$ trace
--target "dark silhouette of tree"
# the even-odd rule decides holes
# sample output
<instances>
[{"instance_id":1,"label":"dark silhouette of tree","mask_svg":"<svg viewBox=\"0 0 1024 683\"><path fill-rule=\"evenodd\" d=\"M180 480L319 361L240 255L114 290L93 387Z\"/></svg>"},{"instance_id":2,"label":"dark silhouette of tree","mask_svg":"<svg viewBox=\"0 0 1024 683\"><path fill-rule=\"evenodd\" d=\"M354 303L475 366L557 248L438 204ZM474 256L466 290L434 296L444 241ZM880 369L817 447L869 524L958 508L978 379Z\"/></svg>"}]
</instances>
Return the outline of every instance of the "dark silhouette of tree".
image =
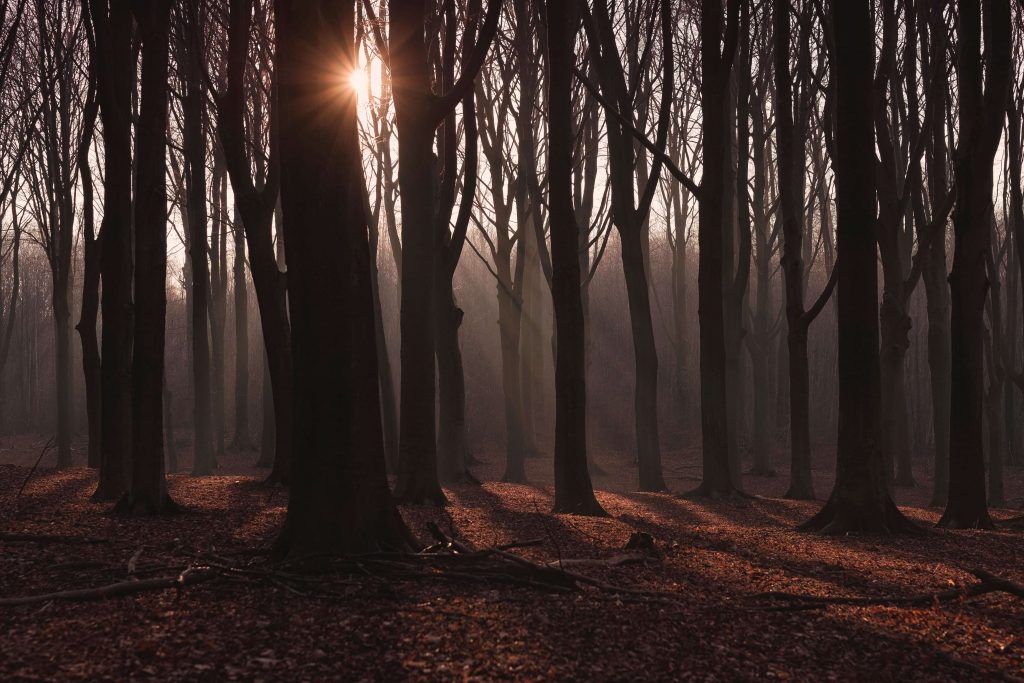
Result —
<instances>
[{"instance_id":1,"label":"dark silhouette of tree","mask_svg":"<svg viewBox=\"0 0 1024 683\"><path fill-rule=\"evenodd\" d=\"M874 65L874 35L870 0L847 0L831 3L827 30L832 34L832 77L836 79L835 155L833 164L836 180L838 274L837 278L838 314L839 419L836 482L825 507L800 528L827 534L839 534L854 531L891 533L912 530L915 526L904 517L890 497L880 442L880 375L877 283L876 204L872 74Z\"/></svg>"},{"instance_id":2,"label":"dark silhouette of tree","mask_svg":"<svg viewBox=\"0 0 1024 683\"><path fill-rule=\"evenodd\" d=\"M458 138L454 111L448 115L438 130L441 168L436 215L437 247L435 278L435 326L438 379L438 468L441 482L476 481L467 470L469 454L467 442L465 381L459 334L464 312L457 304L452 282L465 242L476 193L478 142L474 87L466 89L461 102L464 149L460 204L453 225L449 228L455 204L458 174L457 151ZM454 2L449 1L444 6L445 27L439 70L442 90L448 90L454 83L456 57L456 15ZM472 56L477 23L481 12L479 0L473 0L466 7L468 21L461 40L462 61L465 65Z\"/></svg>"},{"instance_id":3,"label":"dark silhouette of tree","mask_svg":"<svg viewBox=\"0 0 1024 683\"><path fill-rule=\"evenodd\" d=\"M101 356L101 453L99 484L93 497L103 500L111 500L121 495L129 485L132 419L131 394L132 294L131 194L132 178L131 139L131 104L133 65L132 52L132 17L130 0L83 0L89 11L94 34L95 63L104 145L104 207L101 228L100 270L103 284L101 304L103 323Z\"/></svg>"},{"instance_id":4,"label":"dark silhouette of tree","mask_svg":"<svg viewBox=\"0 0 1024 683\"><path fill-rule=\"evenodd\" d=\"M804 305L805 276L803 255L804 243L804 173L808 111L812 78L806 78L810 69L810 11L800 15L799 30L797 94L794 98L793 86L794 80L790 67L790 0L776 0L773 6L776 139L778 150L779 213L782 224L782 258L787 328L791 470L789 488L784 497L795 499L814 499L814 493L811 479L810 394L808 355L808 333L810 325L823 308L835 286L834 274L816 302L807 310Z\"/></svg>"},{"instance_id":5,"label":"dark silhouette of tree","mask_svg":"<svg viewBox=\"0 0 1024 683\"><path fill-rule=\"evenodd\" d=\"M54 327L56 406L56 447L58 468L72 465L71 442L73 429L71 335L72 258L76 209L75 186L77 147L82 141L79 131L84 111L80 101L88 87L76 60L82 41L79 10L72 2L47 2L36 0L32 14L35 21L34 66L40 113L35 141L27 156L29 179L27 186L31 208L51 273L51 298Z\"/></svg>"},{"instance_id":6,"label":"dark silhouette of tree","mask_svg":"<svg viewBox=\"0 0 1024 683\"><path fill-rule=\"evenodd\" d=\"M199 0L187 0L179 11L180 41L178 47L178 59L182 70L183 116L183 151L186 170L185 177L189 252L191 271L192 310L191 314L192 332L194 452L192 473L197 476L210 475L214 472L212 382L209 331L210 287L207 232L208 226L206 145L204 69L204 11Z\"/></svg>"},{"instance_id":7,"label":"dark silhouette of tree","mask_svg":"<svg viewBox=\"0 0 1024 683\"><path fill-rule=\"evenodd\" d=\"M984 4L985 66L983 79L982 56L982 4L980 0L957 0L957 84L959 95L959 137L954 158L954 190L956 198L953 216L955 242L952 269L949 278L951 297L951 344L952 360L950 430L950 470L948 503L938 525L953 528L993 528L986 503L983 431L984 374L983 351L985 298L990 284L986 272L986 256L990 250L992 211L992 165L1002 132L1010 74L1010 13L1008 0L990 0Z\"/></svg>"},{"instance_id":8,"label":"dark silhouette of tree","mask_svg":"<svg viewBox=\"0 0 1024 683\"><path fill-rule=\"evenodd\" d=\"M132 464L129 490L115 508L122 512L149 515L171 512L177 507L168 495L164 473L163 393L166 302L167 238L166 137L168 113L168 78L170 15L170 0L149 0L136 3L135 12L137 29L142 47L140 106L135 148L136 180L134 209L135 293L134 338L132 364Z\"/></svg>"},{"instance_id":9,"label":"dark silhouette of tree","mask_svg":"<svg viewBox=\"0 0 1024 683\"><path fill-rule=\"evenodd\" d=\"M607 125L612 219L620 238L623 271L626 283L635 366L634 414L638 469L638 487L645 491L664 491L666 487L662 471L657 402L658 362L651 309L645 225L664 162L670 119L674 73L671 30L662 29L661 58L665 66L652 164L636 197L636 163L645 161L637 153L631 130L637 130L633 114L632 95L639 86L640 74L645 73L647 67L633 69L627 81L616 40L613 14L604 0L596 0L592 13L584 7L584 23L587 33L591 58L596 61L597 78L606 108ZM642 19L653 29L654 16ZM653 51L649 47L643 51L649 55ZM640 6L631 11L641 12Z\"/></svg>"},{"instance_id":10,"label":"dark silhouette of tree","mask_svg":"<svg viewBox=\"0 0 1024 683\"><path fill-rule=\"evenodd\" d=\"M79 320L76 326L82 349L82 364L85 387L88 443L87 448L87 465L92 468L99 468L101 460L101 367L97 324L100 300L100 246L95 226L94 191L92 172L89 156L94 137L99 108L96 90L96 53L90 17L86 13L84 20L89 53L88 72L88 88L84 107L81 137L76 162L82 197L82 290Z\"/></svg>"},{"instance_id":11,"label":"dark silhouette of tree","mask_svg":"<svg viewBox=\"0 0 1024 683\"><path fill-rule=\"evenodd\" d=\"M395 103L399 148L399 185L402 204L401 376L399 464L395 495L404 503L444 504L445 496L438 483L435 411L435 291L437 236L435 213L437 195L434 178L433 145L434 132L473 84L497 27L500 5L496 1L490 5L471 57L464 64L458 80L442 95L432 94L427 68L429 63L424 33L426 17L424 4L415 0L392 0L389 6L389 29L388 58Z\"/></svg>"},{"instance_id":12,"label":"dark silhouette of tree","mask_svg":"<svg viewBox=\"0 0 1024 683\"><path fill-rule=\"evenodd\" d=\"M585 332L580 287L579 232L574 214L572 184L572 68L578 21L577 0L548 0L546 7L548 82L548 181L551 228L552 290L555 314L556 340L555 378L555 512L595 515L606 514L594 496L587 465ZM667 0L663 5L664 31L670 35L671 23Z\"/></svg>"},{"instance_id":13,"label":"dark silhouette of tree","mask_svg":"<svg viewBox=\"0 0 1024 683\"><path fill-rule=\"evenodd\" d=\"M721 0L703 0L701 14L701 98L703 129L703 158L698 235L699 260L698 285L700 332L701 419L703 444L703 479L695 494L718 498L734 496L736 492L729 462L726 381L725 335L723 307L723 227L726 221L723 205L725 169L729 147L729 136L725 126L729 95L729 80L737 49L739 0L730 0L727 6L727 19L724 23Z\"/></svg>"},{"instance_id":14,"label":"dark silhouette of tree","mask_svg":"<svg viewBox=\"0 0 1024 683\"><path fill-rule=\"evenodd\" d=\"M405 550L413 543L390 494L385 475L375 340L367 331L373 329L369 252L354 91L339 86L337 73L356 68L353 4L342 0L279 0L275 3L278 49L281 191L288 272L294 373L294 455L292 489L287 517L277 543L278 552L291 557L314 553L375 551L384 548Z\"/></svg>"},{"instance_id":15,"label":"dark silhouette of tree","mask_svg":"<svg viewBox=\"0 0 1024 683\"><path fill-rule=\"evenodd\" d=\"M246 87L254 9L253 0L231 0L229 7L226 77L226 91L212 94L215 103L217 131L222 146L237 210L241 219L259 311L273 406L273 469L269 478L271 482L289 483L293 411L291 405L292 360L289 322L286 303L286 277L278 267L274 244L273 223L279 188L279 173L274 128L276 116L272 96L269 102L261 95L263 84L253 83ZM264 164L262 145L251 124L247 135L246 119L247 103L254 102L253 118L261 121L261 126L270 128L269 158ZM261 447L261 461L270 460L270 455Z\"/></svg>"},{"instance_id":16,"label":"dark silhouette of tree","mask_svg":"<svg viewBox=\"0 0 1024 683\"><path fill-rule=\"evenodd\" d=\"M944 506L947 499L949 468L949 422L951 394L950 301L946 262L946 231L944 222L941 233L933 238L923 260L922 275L927 301L927 336L933 434L935 454L932 506ZM927 191L932 215L939 213L952 193L948 185L946 124L948 116L948 97L945 84L929 104L933 115L924 130L927 165ZM946 23L942 15L948 1L937 0L933 3L920 3L919 7L926 20L918 23L923 37L922 52L922 77L926 83L946 71L948 47ZM922 205L914 207L915 220L919 225L923 222L915 215L924 212L924 199L914 199ZM923 194L923 188L915 194Z\"/></svg>"}]
</instances>

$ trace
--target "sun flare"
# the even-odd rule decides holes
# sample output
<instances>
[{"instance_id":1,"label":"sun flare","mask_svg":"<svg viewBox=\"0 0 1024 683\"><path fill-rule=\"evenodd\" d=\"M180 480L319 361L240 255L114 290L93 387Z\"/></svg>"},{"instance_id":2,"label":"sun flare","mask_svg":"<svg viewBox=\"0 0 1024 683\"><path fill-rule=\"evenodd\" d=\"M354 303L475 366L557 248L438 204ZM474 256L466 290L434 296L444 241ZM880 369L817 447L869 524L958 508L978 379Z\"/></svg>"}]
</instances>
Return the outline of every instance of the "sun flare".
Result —
<instances>
[{"instance_id":1,"label":"sun flare","mask_svg":"<svg viewBox=\"0 0 1024 683\"><path fill-rule=\"evenodd\" d=\"M369 78L365 69L358 68L350 71L347 77L347 85L361 97L367 96L369 85Z\"/></svg>"}]
</instances>

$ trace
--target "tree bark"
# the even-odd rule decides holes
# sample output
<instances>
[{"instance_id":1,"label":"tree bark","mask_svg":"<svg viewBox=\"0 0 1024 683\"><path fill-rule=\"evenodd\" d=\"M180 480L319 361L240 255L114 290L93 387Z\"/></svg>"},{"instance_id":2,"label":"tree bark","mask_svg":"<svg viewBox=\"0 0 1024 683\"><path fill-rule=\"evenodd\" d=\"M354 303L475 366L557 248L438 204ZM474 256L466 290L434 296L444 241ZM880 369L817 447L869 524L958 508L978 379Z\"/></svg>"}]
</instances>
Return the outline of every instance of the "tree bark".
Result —
<instances>
[{"instance_id":1,"label":"tree bark","mask_svg":"<svg viewBox=\"0 0 1024 683\"><path fill-rule=\"evenodd\" d=\"M980 0L958 0L957 82L959 93L959 139L954 159L956 201L953 218L955 242L952 269L949 278L951 297L951 338L950 473L948 502L938 525L951 528L993 528L986 503L983 433L984 370L983 365L983 315L989 283L986 275L985 260L991 243L992 197L992 164L1001 133L1010 73L1010 13L1008 0L994 0L985 4L986 71L983 88L981 51L982 33L982 9Z\"/></svg>"},{"instance_id":2,"label":"tree bark","mask_svg":"<svg viewBox=\"0 0 1024 683\"><path fill-rule=\"evenodd\" d=\"M723 14L720 0L703 0L701 18L701 95L703 127L703 158L698 235L698 315L700 326L701 427L703 443L703 479L695 494L717 498L732 497L737 493L730 468L728 445L728 418L726 388L725 332L723 306L723 224L726 218L723 207L725 156L727 131L725 127L729 77L736 51L736 14L738 2L731 0L728 7L729 16L724 51L722 47Z\"/></svg>"},{"instance_id":3,"label":"tree bark","mask_svg":"<svg viewBox=\"0 0 1024 683\"><path fill-rule=\"evenodd\" d=\"M384 464L375 340L365 331L374 329L367 225L362 203L363 183L357 127L357 101L354 91L337 91L334 79L337 68L356 68L353 4L342 0L276 0L277 21L281 160L281 190L289 281L288 296L294 357L294 444L293 481L287 516L277 543L278 554L293 557L314 553L350 553L408 549L414 544L388 489ZM311 110L310 101L323 103Z\"/></svg>"},{"instance_id":4,"label":"tree bark","mask_svg":"<svg viewBox=\"0 0 1024 683\"><path fill-rule=\"evenodd\" d=\"M173 512L177 507L167 493L164 457L164 394L163 389L166 305L167 225L166 184L166 136L168 112L168 83L170 0L155 0L137 6L136 15L142 45L141 98L136 148L135 239L135 269L134 276L135 306L132 369L132 473L130 487L115 509L129 514L152 515Z\"/></svg>"},{"instance_id":5,"label":"tree bark","mask_svg":"<svg viewBox=\"0 0 1024 683\"><path fill-rule=\"evenodd\" d=\"M827 534L840 534L854 531L892 533L914 528L896 507L889 494L880 445L880 378L877 282L877 249L875 236L876 204L872 74L874 63L874 29L869 0L846 0L831 5L830 22L836 27L833 66L836 83L836 116L834 169L836 178L838 286L838 332L839 418L836 480L831 496L822 510L800 528Z\"/></svg>"},{"instance_id":6,"label":"tree bark","mask_svg":"<svg viewBox=\"0 0 1024 683\"><path fill-rule=\"evenodd\" d=\"M98 500L113 500L127 490L129 482L132 422L131 405L132 286L131 205L132 170L131 149L132 16L129 0L110 0L108 13L106 5L98 0L88 0L95 37L97 80L105 151L104 210L101 228L100 270L103 283L101 306L103 321L101 357L101 454L99 484L93 497Z\"/></svg>"},{"instance_id":7,"label":"tree bark","mask_svg":"<svg viewBox=\"0 0 1024 683\"><path fill-rule=\"evenodd\" d=\"M594 496L587 464L586 395L586 362L580 267L578 255L579 233L574 214L572 194L572 70L577 27L576 0L549 0L546 7L547 25L547 54L549 70L548 105L548 136L549 206L551 225L552 287L556 332L555 385L555 442L554 459L555 493L554 512L594 515L606 514Z\"/></svg>"},{"instance_id":8,"label":"tree bark","mask_svg":"<svg viewBox=\"0 0 1024 683\"><path fill-rule=\"evenodd\" d=\"M236 205L234 227L232 231L234 248L233 261L233 285L235 348L235 412L234 437L232 441L232 448L240 450L250 450L252 446L249 421L249 351L248 328L248 294L245 270L245 241L241 218Z\"/></svg>"},{"instance_id":9,"label":"tree bark","mask_svg":"<svg viewBox=\"0 0 1024 683\"><path fill-rule=\"evenodd\" d=\"M210 290L207 230L208 219L207 202L206 138L204 126L203 58L200 0L188 0L184 9L183 44L185 70L183 107L184 115L183 145L187 171L186 175L189 242L192 282L192 339L194 390L193 412L194 440L192 473L197 476L212 475L214 470L212 381L210 363L209 326Z\"/></svg>"}]
</instances>

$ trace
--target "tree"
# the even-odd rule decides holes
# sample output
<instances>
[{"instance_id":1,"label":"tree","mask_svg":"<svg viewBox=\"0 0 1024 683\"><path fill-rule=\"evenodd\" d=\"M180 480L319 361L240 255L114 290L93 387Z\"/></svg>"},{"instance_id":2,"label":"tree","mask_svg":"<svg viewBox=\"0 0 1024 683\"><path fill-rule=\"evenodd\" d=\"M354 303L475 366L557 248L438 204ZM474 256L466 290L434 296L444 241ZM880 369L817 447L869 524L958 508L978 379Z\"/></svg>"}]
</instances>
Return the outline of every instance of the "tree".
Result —
<instances>
[{"instance_id":1,"label":"tree","mask_svg":"<svg viewBox=\"0 0 1024 683\"><path fill-rule=\"evenodd\" d=\"M728 447L728 415L726 403L726 382L725 335L723 305L723 228L725 217L723 206L725 168L729 137L725 125L729 94L729 81L737 45L739 0L730 0L723 41L723 14L720 0L703 0L701 16L701 99L703 123L703 166L699 197L698 247L699 251L698 273L700 336L701 420L703 444L703 479L695 494L716 497L732 497L736 492L730 467Z\"/></svg>"},{"instance_id":2,"label":"tree","mask_svg":"<svg viewBox=\"0 0 1024 683\"><path fill-rule=\"evenodd\" d=\"M132 54L132 18L129 0L82 0L87 4L93 28L98 97L104 138L104 209L101 227L100 271L103 283L101 305L103 321L101 356L101 454L99 484L94 497L101 500L111 500L122 494L128 488L132 430L131 417L132 267L131 222L132 209L131 106L132 75L135 69Z\"/></svg>"},{"instance_id":3,"label":"tree","mask_svg":"<svg viewBox=\"0 0 1024 683\"><path fill-rule=\"evenodd\" d=\"M84 19L89 50L88 87L83 113L81 139L76 160L82 195L82 224L83 280L79 320L76 326L82 349L82 366L85 385L88 437L87 465L92 468L99 468L101 460L101 366L97 326L100 298L100 246L95 227L93 178L89 155L94 138L99 106L96 91L96 51L93 45L94 38L90 20L87 13Z\"/></svg>"},{"instance_id":4,"label":"tree","mask_svg":"<svg viewBox=\"0 0 1024 683\"><path fill-rule=\"evenodd\" d=\"M137 3L135 12L142 49L140 110L136 136L135 248L135 307L132 370L132 466L130 487L116 508L123 512L150 515L172 512L178 508L168 495L164 473L163 389L166 304L167 228L166 158L166 136L168 113L168 81L170 0L147 0Z\"/></svg>"},{"instance_id":5,"label":"tree","mask_svg":"<svg viewBox=\"0 0 1024 683\"><path fill-rule=\"evenodd\" d=\"M80 100L85 98L86 80L75 58L82 44L78 9L70 1L49 3L36 0L34 8L35 27L34 58L39 103L38 132L28 157L30 177L28 188L41 242L51 271L51 295L54 329L57 427L56 431L57 465L63 467L71 466L72 412L71 341L71 309L72 257L75 221L75 184L77 147L83 140L78 133L84 111ZM29 108L24 115L31 115Z\"/></svg>"},{"instance_id":6,"label":"tree","mask_svg":"<svg viewBox=\"0 0 1024 683\"><path fill-rule=\"evenodd\" d=\"M674 76L672 34L669 28L662 26L661 55L663 66L662 89L652 163L639 197L635 197L636 164L644 160L637 155L631 131L638 130L634 127L632 96L646 67L634 69L628 82L623 72L610 9L604 0L596 0L592 13L583 10L591 56L596 60L598 80L606 110L612 219L620 238L634 352L635 378L634 413L639 489L646 491L666 491L661 462L657 400L658 362L651 309L645 225L664 161L668 135ZM651 35L652 45L643 51L651 55L654 39ZM653 29L653 15L648 25Z\"/></svg>"},{"instance_id":7,"label":"tree","mask_svg":"<svg viewBox=\"0 0 1024 683\"><path fill-rule=\"evenodd\" d=\"M433 133L471 87L496 30L501 4L495 1L490 5L472 54L452 88L442 95L432 94L427 71L428 60L424 32L426 18L424 4L415 0L391 0L389 15L389 67L394 94L399 147L399 185L402 204L401 376L399 465L395 496L403 503L445 504L445 497L438 482L435 413L435 291L437 234L434 209L437 195L433 178Z\"/></svg>"},{"instance_id":8,"label":"tree","mask_svg":"<svg viewBox=\"0 0 1024 683\"><path fill-rule=\"evenodd\" d=\"M280 554L293 557L311 553L356 552L410 548L413 542L388 489L385 475L375 340L365 332L373 328L369 254L354 91L337 87L337 69L356 69L353 4L344 0L276 0L277 22L282 196L294 370L293 484L287 516L276 546Z\"/></svg>"},{"instance_id":9,"label":"tree","mask_svg":"<svg viewBox=\"0 0 1024 683\"><path fill-rule=\"evenodd\" d=\"M178 55L183 74L182 81L184 119L183 144L186 171L185 178L188 219L188 245L192 279L192 352L194 383L193 419L194 423L194 441L193 474L199 476L212 474L215 466L213 446L213 410L211 380L209 329L210 288L207 231L208 220L205 116L203 28L202 22L205 14L200 6L200 0L188 0L179 12L181 34Z\"/></svg>"},{"instance_id":10,"label":"tree","mask_svg":"<svg viewBox=\"0 0 1024 683\"><path fill-rule=\"evenodd\" d=\"M273 223L280 181L277 146L272 129L276 118L274 98L265 98L264 91L275 89L272 83L252 83L247 98L246 77L252 28L253 0L232 0L229 4L226 91L212 94L215 105L217 129L248 251L250 267L260 315L273 407L273 468L269 481L288 483L292 436L292 360L289 323L286 301L286 277L278 267L274 244ZM249 135L246 135L246 101L254 102ZM264 164L260 132L269 139L269 157ZM268 73L271 66L262 62L256 73ZM261 462L269 455L261 452Z\"/></svg>"},{"instance_id":11,"label":"tree","mask_svg":"<svg viewBox=\"0 0 1024 683\"><path fill-rule=\"evenodd\" d=\"M477 181L478 136L476 117L474 87L466 89L461 103L464 147L460 206L453 225L449 228L455 203L458 173L457 154L458 137L454 109L438 129L441 168L436 215L437 247L435 279L436 313L435 325L439 407L438 416L438 463L440 482L476 481L467 470L468 452L465 413L466 409L464 369L459 341L459 331L464 315L455 298L453 279L464 245L475 198ZM454 2L447 2L444 7L445 28L439 67L442 88L446 90L454 83L456 46L456 15ZM474 0L467 5L468 22L462 37L462 60L465 65L471 57L480 11L480 0Z\"/></svg>"},{"instance_id":12,"label":"tree","mask_svg":"<svg viewBox=\"0 0 1024 683\"><path fill-rule=\"evenodd\" d=\"M795 499L813 499L814 493L811 479L810 446L810 396L808 354L808 332L810 325L824 307L835 285L835 276L831 277L818 300L807 310L804 306L805 275L803 255L804 241L804 167L810 82L808 77L810 56L809 39L811 21L809 12L801 15L798 69L800 75L798 96L794 98L790 66L790 0L776 0L773 7L775 85L778 158L779 211L782 224L782 258L787 328L791 467L790 485L784 497ZM795 127L795 119L801 122Z\"/></svg>"},{"instance_id":13,"label":"tree","mask_svg":"<svg viewBox=\"0 0 1024 683\"><path fill-rule=\"evenodd\" d=\"M825 507L800 528L827 534L840 534L855 531L892 533L912 530L913 526L896 507L889 494L880 441L880 378L877 282L877 246L875 237L876 203L872 75L874 64L874 35L870 0L847 0L831 3L827 31L833 29L832 74L836 81L835 157L833 161L836 183L838 275L837 288L839 411L836 481Z\"/></svg>"},{"instance_id":14,"label":"tree","mask_svg":"<svg viewBox=\"0 0 1024 683\"><path fill-rule=\"evenodd\" d=\"M488 225L477 219L478 234L485 240L493 266L496 288L505 434L505 468L501 481L524 482L526 449L520 371L520 336L523 300L526 239L522 238L526 228L524 222L511 220L522 169L510 168L506 151L511 148L510 128L516 125L518 117L511 116L516 61L509 56L509 48L499 42L492 51L491 68L483 74L477 87L478 130L482 150L488 164L490 211L481 212ZM494 240L487 231L491 226L494 230Z\"/></svg>"},{"instance_id":15,"label":"tree","mask_svg":"<svg viewBox=\"0 0 1024 683\"><path fill-rule=\"evenodd\" d=\"M946 230L944 221L941 235L934 237L923 262L922 274L927 300L927 332L929 375L932 406L932 427L935 446L934 478L931 506L945 505L947 499L949 470L949 426L951 391L950 291L947 280L946 251ZM951 194L948 184L946 123L948 115L945 87L929 106L934 108L930 122L926 129L927 187L932 215L939 213ZM945 70L947 61L947 30L942 10L947 0L940 0L937 7L919 24L927 41L927 49L923 49L922 73L926 82L930 82L936 70ZM920 212L924 211L922 198ZM922 12L927 4L921 4Z\"/></svg>"},{"instance_id":16,"label":"tree","mask_svg":"<svg viewBox=\"0 0 1024 683\"><path fill-rule=\"evenodd\" d=\"M552 294L555 312L556 340L555 384L556 398L555 434L555 512L601 515L605 512L594 496L587 467L586 392L586 363L580 268L578 255L579 233L574 213L572 187L572 66L577 27L576 0L549 0L546 6L547 27L548 93L548 167L549 207L551 222ZM663 15L664 31L669 33L671 24L665 0Z\"/></svg>"},{"instance_id":17,"label":"tree","mask_svg":"<svg viewBox=\"0 0 1024 683\"><path fill-rule=\"evenodd\" d=\"M957 0L957 83L959 95L959 137L954 158L954 256L950 275L952 358L950 420L950 470L948 503L938 525L951 528L993 528L986 502L983 433L984 373L983 354L984 306L989 283L986 273L986 255L990 249L992 212L992 165L1001 135L1010 75L1010 13L1008 0L990 0L985 3L985 73L982 79L982 4L980 0Z\"/></svg>"}]
</instances>

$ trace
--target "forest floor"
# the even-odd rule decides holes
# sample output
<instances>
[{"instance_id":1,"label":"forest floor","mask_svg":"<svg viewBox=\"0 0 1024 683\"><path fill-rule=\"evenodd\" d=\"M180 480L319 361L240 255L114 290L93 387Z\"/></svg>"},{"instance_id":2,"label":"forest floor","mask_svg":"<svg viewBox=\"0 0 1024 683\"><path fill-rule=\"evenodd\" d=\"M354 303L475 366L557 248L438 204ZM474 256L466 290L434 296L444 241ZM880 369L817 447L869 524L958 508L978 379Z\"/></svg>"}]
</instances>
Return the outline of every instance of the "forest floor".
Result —
<instances>
[{"instance_id":1,"label":"forest floor","mask_svg":"<svg viewBox=\"0 0 1024 683\"><path fill-rule=\"evenodd\" d=\"M634 493L634 466L626 456L600 452L596 460L608 473L594 478L607 519L551 515L550 462L529 460L530 486L494 483L501 471L495 454L474 470L486 483L447 488L451 503L445 510L406 508L405 517L425 543L429 521L475 549L539 538L540 544L514 551L538 563L570 558L617 558L633 531L652 535L659 557L620 566L583 566L573 570L630 592L590 589L558 593L499 582L444 578L397 580L375 575L349 579L329 598L270 581L218 581L89 602L50 601L17 607L0 606L0 680L364 680L764 680L1024 680L1024 599L997 593L925 606L810 605L769 599L762 593L777 591L818 596L904 597L929 595L977 582L970 570L978 568L1018 583L1024 581L1023 533L932 530L940 510L927 507L931 480L897 492L903 511L929 531L919 536L818 536L793 530L821 504L780 500L786 477L745 477L745 489L758 495L745 503L694 501L667 494ZM0 464L0 484L0 599L173 574L200 556L236 557L269 544L285 513L287 492L262 486L250 452L225 454L217 477L170 476L170 493L185 509L180 515L159 519L124 518L109 513L109 505L89 502L96 475L83 467L61 471L42 467L27 477L46 439L0 438ZM694 488L700 453L692 448L665 454L668 485L678 493ZM1009 468L1006 486L1013 508L993 511L998 519L1020 514L1024 470ZM815 480L818 497L829 494L831 475L824 456Z\"/></svg>"}]
</instances>

